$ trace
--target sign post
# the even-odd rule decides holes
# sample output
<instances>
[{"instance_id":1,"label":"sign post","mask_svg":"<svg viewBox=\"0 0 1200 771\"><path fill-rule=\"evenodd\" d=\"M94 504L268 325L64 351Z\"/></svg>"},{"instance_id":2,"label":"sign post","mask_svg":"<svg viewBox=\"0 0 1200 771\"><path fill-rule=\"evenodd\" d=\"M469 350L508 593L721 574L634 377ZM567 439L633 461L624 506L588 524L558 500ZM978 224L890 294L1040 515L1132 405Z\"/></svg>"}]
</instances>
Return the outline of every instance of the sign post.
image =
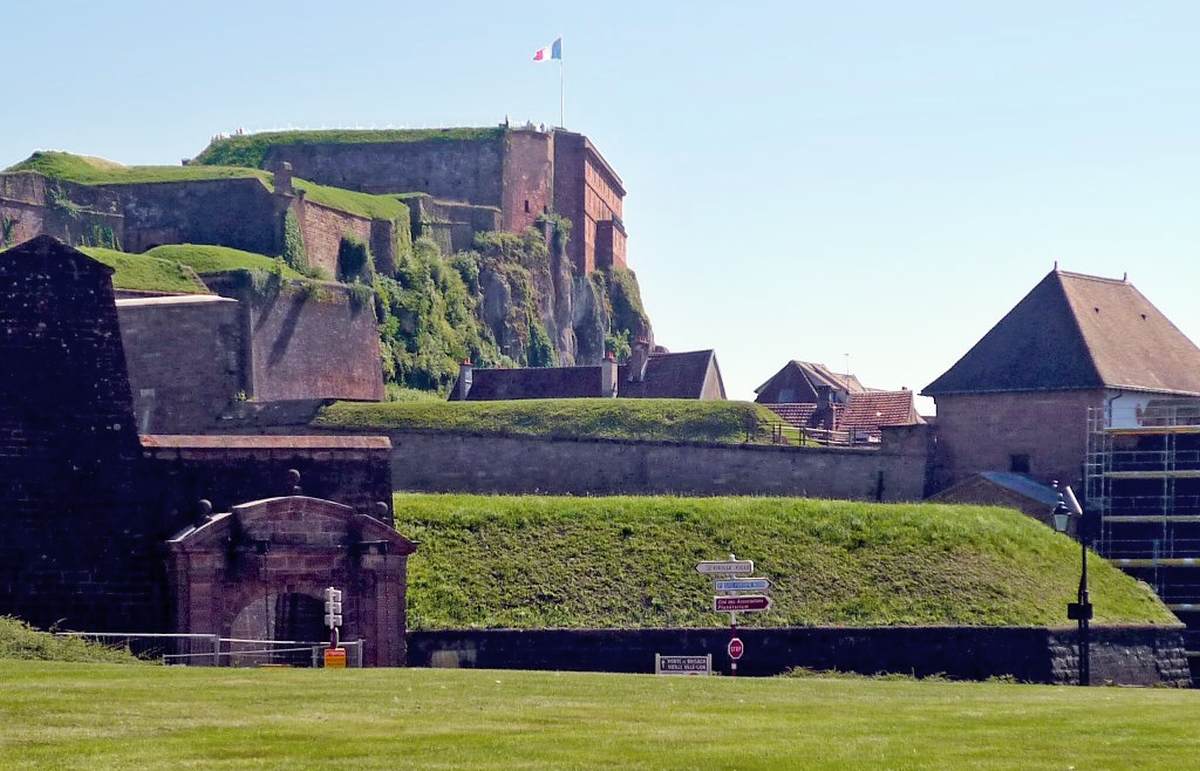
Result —
<instances>
[{"instance_id":1,"label":"sign post","mask_svg":"<svg viewBox=\"0 0 1200 771\"><path fill-rule=\"evenodd\" d=\"M340 647L340 627L343 621L342 610L342 592L334 587L328 587L325 591L325 624L330 630L330 646L324 653L324 667L329 668L346 668L346 650Z\"/></svg>"},{"instance_id":2,"label":"sign post","mask_svg":"<svg viewBox=\"0 0 1200 771\"><path fill-rule=\"evenodd\" d=\"M738 613L767 612L771 607L771 598L764 593L772 587L769 578L753 576L755 570L753 561L738 559L731 553L728 560L709 560L698 563L695 568L700 574L712 576L714 592L721 593L713 596L713 612L730 614L730 638L727 648L731 676L736 677L739 661L745 653L745 645L738 635Z\"/></svg>"}]
</instances>

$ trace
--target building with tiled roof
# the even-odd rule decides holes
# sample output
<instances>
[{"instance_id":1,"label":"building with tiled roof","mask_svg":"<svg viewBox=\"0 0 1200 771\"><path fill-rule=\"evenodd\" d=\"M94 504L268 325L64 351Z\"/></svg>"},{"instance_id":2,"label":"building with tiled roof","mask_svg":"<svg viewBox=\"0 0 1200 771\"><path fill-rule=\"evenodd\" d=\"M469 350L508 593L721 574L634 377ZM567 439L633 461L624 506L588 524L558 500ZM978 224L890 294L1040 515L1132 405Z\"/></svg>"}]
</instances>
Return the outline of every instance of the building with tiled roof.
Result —
<instances>
[{"instance_id":1,"label":"building with tiled roof","mask_svg":"<svg viewBox=\"0 0 1200 771\"><path fill-rule=\"evenodd\" d=\"M820 432L831 432L840 435L841 440L859 443L880 441L883 426L919 424L925 422L916 412L913 393L909 391L885 391L865 390L849 395L845 403L831 402L771 404L764 405L787 423L798 428L810 429Z\"/></svg>"},{"instance_id":2,"label":"building with tiled roof","mask_svg":"<svg viewBox=\"0 0 1200 771\"><path fill-rule=\"evenodd\" d=\"M824 400L823 394L828 393L832 395L832 401L843 404L849 394L867 391L855 375L847 373L836 373L823 364L793 360L786 364L767 381L755 389L756 402L763 404L816 403Z\"/></svg>"},{"instance_id":3,"label":"building with tiled roof","mask_svg":"<svg viewBox=\"0 0 1200 771\"><path fill-rule=\"evenodd\" d=\"M1045 484L1057 479L1079 490L1086 448L1087 418L1090 407L1131 412L1157 398L1200 398L1200 350L1128 281L1052 270L957 362L922 391L937 403L938 456L935 485L946 486L982 471L1007 471L1026 474Z\"/></svg>"}]
</instances>

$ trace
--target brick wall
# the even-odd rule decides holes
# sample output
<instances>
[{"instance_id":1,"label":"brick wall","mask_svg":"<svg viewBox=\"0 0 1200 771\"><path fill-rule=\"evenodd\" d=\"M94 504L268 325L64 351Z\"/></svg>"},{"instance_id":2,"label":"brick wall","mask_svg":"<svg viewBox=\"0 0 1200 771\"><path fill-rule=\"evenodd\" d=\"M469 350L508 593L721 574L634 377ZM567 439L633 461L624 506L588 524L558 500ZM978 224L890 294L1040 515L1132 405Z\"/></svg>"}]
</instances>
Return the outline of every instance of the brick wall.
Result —
<instances>
[{"instance_id":1,"label":"brick wall","mask_svg":"<svg viewBox=\"0 0 1200 771\"><path fill-rule=\"evenodd\" d=\"M1087 408L1104 405L1104 391L1077 391L944 395L935 397L937 406L936 430L938 441L935 472L935 489L941 489L980 471L1009 471L1013 455L1028 455L1031 476L1045 483L1057 480L1082 493L1082 468L1086 452Z\"/></svg>"},{"instance_id":2,"label":"brick wall","mask_svg":"<svg viewBox=\"0 0 1200 771\"><path fill-rule=\"evenodd\" d=\"M48 624L63 616L108 628L137 621L153 597L148 588L144 516L128 498L137 481L138 444L111 284L111 270L43 235L0 255L0 473L0 613L14 613L37 623ZM108 533L108 538L96 540L95 533Z\"/></svg>"},{"instance_id":3,"label":"brick wall","mask_svg":"<svg viewBox=\"0 0 1200 771\"><path fill-rule=\"evenodd\" d=\"M405 200L411 211L411 226L413 238L424 237L432 238L439 246L443 255L473 249L475 235L481 232L501 230L503 225L501 210L496 207L460 203L435 199L431 196L422 195Z\"/></svg>"},{"instance_id":4,"label":"brick wall","mask_svg":"<svg viewBox=\"0 0 1200 771\"><path fill-rule=\"evenodd\" d=\"M553 208L554 178L554 141L552 133L521 129L508 132L506 136L506 149L504 161L502 195L503 229L513 232L520 232L534 225L538 217Z\"/></svg>"},{"instance_id":5,"label":"brick wall","mask_svg":"<svg viewBox=\"0 0 1200 771\"><path fill-rule=\"evenodd\" d=\"M353 507L357 511L391 523L391 482L388 467L392 447L385 437L295 436L224 436L153 435L141 437L141 449L148 477L157 480L150 493L149 503L155 509L188 518L201 498L211 501L215 511L225 511L244 501L292 494L293 488L288 471L294 469L301 473L300 486L304 495L332 500ZM379 513L378 502L386 504L386 514Z\"/></svg>"},{"instance_id":6,"label":"brick wall","mask_svg":"<svg viewBox=\"0 0 1200 771\"><path fill-rule=\"evenodd\" d=\"M243 377L244 337L241 314L236 301L211 295L119 300L117 308L139 432L145 433L179 433L209 429L247 387Z\"/></svg>"}]
</instances>

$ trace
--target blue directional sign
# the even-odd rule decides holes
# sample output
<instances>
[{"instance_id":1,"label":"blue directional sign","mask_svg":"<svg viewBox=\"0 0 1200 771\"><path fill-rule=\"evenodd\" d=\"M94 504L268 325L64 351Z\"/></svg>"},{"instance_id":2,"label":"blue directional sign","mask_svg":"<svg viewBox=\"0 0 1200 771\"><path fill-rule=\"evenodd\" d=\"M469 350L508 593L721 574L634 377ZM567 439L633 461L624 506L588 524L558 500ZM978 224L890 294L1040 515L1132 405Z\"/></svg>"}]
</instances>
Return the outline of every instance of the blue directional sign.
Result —
<instances>
[{"instance_id":1,"label":"blue directional sign","mask_svg":"<svg viewBox=\"0 0 1200 771\"><path fill-rule=\"evenodd\" d=\"M714 580L714 589L719 592L732 591L765 591L770 588L771 582L765 578L734 578L730 579L718 579Z\"/></svg>"}]
</instances>

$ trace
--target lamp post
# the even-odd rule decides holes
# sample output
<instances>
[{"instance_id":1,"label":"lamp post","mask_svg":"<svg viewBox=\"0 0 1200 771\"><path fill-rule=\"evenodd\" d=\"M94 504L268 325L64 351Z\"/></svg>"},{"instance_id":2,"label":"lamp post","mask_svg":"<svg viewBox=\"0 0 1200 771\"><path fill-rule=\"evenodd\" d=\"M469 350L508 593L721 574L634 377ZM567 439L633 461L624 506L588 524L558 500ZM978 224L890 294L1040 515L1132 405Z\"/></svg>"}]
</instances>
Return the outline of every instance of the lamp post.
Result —
<instances>
[{"instance_id":1,"label":"lamp post","mask_svg":"<svg viewBox=\"0 0 1200 771\"><path fill-rule=\"evenodd\" d=\"M1052 512L1054 528L1058 532L1066 534L1069 528L1069 523L1072 516L1078 517L1077 536L1081 546L1081 571L1077 602L1068 604L1068 619L1078 621L1078 677L1080 686L1090 686L1090 662L1089 625L1094 611L1089 597L1087 577L1087 541L1084 532L1082 510L1070 486L1059 492L1059 498Z\"/></svg>"}]
</instances>

